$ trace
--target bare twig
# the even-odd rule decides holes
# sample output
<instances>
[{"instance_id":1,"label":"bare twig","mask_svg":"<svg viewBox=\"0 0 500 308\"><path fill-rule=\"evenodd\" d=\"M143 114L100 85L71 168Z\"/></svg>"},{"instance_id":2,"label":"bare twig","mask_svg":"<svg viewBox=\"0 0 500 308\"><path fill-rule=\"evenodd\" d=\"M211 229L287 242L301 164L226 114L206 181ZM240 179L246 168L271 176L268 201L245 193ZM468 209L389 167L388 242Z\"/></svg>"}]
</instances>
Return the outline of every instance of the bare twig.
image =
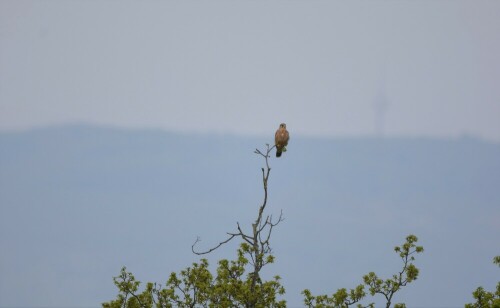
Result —
<instances>
[{"instance_id":1,"label":"bare twig","mask_svg":"<svg viewBox=\"0 0 500 308\"><path fill-rule=\"evenodd\" d=\"M224 241L221 242L216 246L206 251L198 252L195 251L194 248L197 243L201 241L199 237L198 236L195 242L192 246L192 251L194 254L201 255L207 254L217 249L224 244L228 243L230 241L235 237L241 234L237 233L239 234L235 234L227 233L231 236L229 238Z\"/></svg>"},{"instance_id":2,"label":"bare twig","mask_svg":"<svg viewBox=\"0 0 500 308\"><path fill-rule=\"evenodd\" d=\"M282 221L282 212L277 223L273 225L272 221L267 218L262 225L262 220L263 212L267 204L268 195L267 184L271 169L269 165L270 152L277 146L274 145L266 144L266 150L262 151L257 149L253 152L260 155L265 159L266 168L262 168L262 176L264 191L264 199L262 204L259 208L259 212L252 229L253 236L245 234L237 222L237 228L238 232L234 233L227 233L229 237L215 246L205 251L196 251L195 246L201 241L198 236L192 247L192 251L194 254L201 255L207 254L217 249L221 246L227 243L236 237L240 237L254 248L257 248L258 238L267 225L270 227L268 236L267 237L267 243L270 236L270 232L273 227Z\"/></svg>"}]
</instances>

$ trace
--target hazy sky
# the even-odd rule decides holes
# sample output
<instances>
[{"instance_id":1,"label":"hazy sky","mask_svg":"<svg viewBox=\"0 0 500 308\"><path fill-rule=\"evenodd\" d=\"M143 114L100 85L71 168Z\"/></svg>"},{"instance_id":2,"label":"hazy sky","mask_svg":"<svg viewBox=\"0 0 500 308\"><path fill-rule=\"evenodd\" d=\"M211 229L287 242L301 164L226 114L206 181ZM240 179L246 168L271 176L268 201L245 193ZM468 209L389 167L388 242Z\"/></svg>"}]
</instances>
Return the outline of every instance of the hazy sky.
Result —
<instances>
[{"instance_id":1,"label":"hazy sky","mask_svg":"<svg viewBox=\"0 0 500 308\"><path fill-rule=\"evenodd\" d=\"M0 131L74 122L98 123L129 127L151 127L177 130L251 134L272 133L282 121L286 122L292 134L340 136L345 135L373 134L376 130L375 102L388 103L382 126L388 135L456 136L470 134L500 142L500 1L141 1L0 1Z\"/></svg>"}]
</instances>

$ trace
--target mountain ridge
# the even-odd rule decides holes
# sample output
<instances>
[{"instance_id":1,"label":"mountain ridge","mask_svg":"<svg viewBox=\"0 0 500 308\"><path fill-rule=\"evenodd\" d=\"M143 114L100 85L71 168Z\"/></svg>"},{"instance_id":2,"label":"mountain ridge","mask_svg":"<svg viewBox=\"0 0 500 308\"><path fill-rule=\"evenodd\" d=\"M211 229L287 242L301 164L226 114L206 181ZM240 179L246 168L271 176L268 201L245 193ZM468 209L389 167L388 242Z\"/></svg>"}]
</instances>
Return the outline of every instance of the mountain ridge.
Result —
<instances>
[{"instance_id":1,"label":"mountain ridge","mask_svg":"<svg viewBox=\"0 0 500 308\"><path fill-rule=\"evenodd\" d=\"M198 259L189 250L197 235L203 238L202 246L217 242L239 222L244 226L252 221L262 198L261 168L265 162L252 152L271 141L256 137L191 135L145 130L136 131L76 125L12 134L0 133L0 246L6 248L0 256L0 306L30 306L42 304L48 306L95 305L114 297L116 293L111 279L124 264L142 281L163 282L171 271L179 271ZM422 277L402 292L397 301L404 301L411 306L459 306L471 299L471 293L479 284L487 287L497 279L490 259L497 253L495 243L500 230L499 221L500 145L471 138L461 138L449 140L372 138L350 139L319 139L292 136L288 149L279 160L271 156L268 214L277 215L282 209L286 218L273 234L273 246L277 260L265 273L282 275L290 306L298 306L301 302L300 290L308 287L314 293L330 293L341 287L353 287L368 270L390 274L398 268L398 258L390 251L410 233L417 234L426 251L417 261ZM234 244L209 256L212 265L220 258L234 258ZM33 298L23 297L22 289L33 289ZM436 287L435 280L452 287L445 290Z\"/></svg>"}]
</instances>

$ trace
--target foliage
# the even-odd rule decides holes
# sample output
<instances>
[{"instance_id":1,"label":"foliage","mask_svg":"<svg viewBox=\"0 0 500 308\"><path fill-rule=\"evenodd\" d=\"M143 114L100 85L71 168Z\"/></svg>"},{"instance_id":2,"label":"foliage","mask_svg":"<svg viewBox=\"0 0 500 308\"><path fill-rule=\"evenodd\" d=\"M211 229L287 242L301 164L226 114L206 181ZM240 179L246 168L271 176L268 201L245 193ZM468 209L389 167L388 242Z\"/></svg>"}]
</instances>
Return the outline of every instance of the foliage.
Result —
<instances>
[{"instance_id":1,"label":"foliage","mask_svg":"<svg viewBox=\"0 0 500 308\"><path fill-rule=\"evenodd\" d=\"M346 288L342 288L330 296L324 295L313 296L309 290L307 289L302 292L304 296L304 302L307 307L313 307L320 308L327 307L344 308L355 304L362 300L366 295L364 288L366 284L369 288L370 295L380 294L384 295L386 302L386 307L390 307L393 296L400 288L417 279L419 272L418 268L411 262L415 260L413 254L423 252L423 247L415 244L419 239L413 235L406 236L406 242L400 246L395 247L395 252L399 254L403 262L403 267L401 271L396 274L391 278L385 280L380 279L373 271L363 277L365 285L361 284L347 292ZM357 307L374 307L373 302L365 306L357 303ZM397 304L394 307L404 308L406 304Z\"/></svg>"},{"instance_id":2,"label":"foliage","mask_svg":"<svg viewBox=\"0 0 500 308\"><path fill-rule=\"evenodd\" d=\"M483 287L479 287L472 293L473 297L477 302L466 304L464 308L500 308L500 280L497 284L495 292L490 292L486 291ZM500 256L495 256L492 262L500 267Z\"/></svg>"},{"instance_id":3,"label":"foliage","mask_svg":"<svg viewBox=\"0 0 500 308\"><path fill-rule=\"evenodd\" d=\"M313 296L308 288L301 293L304 295L304 304L308 307L325 308L330 307L341 308L348 307L356 303L362 299L366 296L364 289L364 285L360 284L355 289L351 289L348 293L344 287L340 289L330 297L326 295ZM373 307L373 304L368 304L370 305L364 307ZM358 304L358 307L363 307L362 305Z\"/></svg>"},{"instance_id":4,"label":"foliage","mask_svg":"<svg viewBox=\"0 0 500 308\"><path fill-rule=\"evenodd\" d=\"M280 283L280 276L275 276L272 280L263 282L259 279L252 292L252 273L245 275L249 261L245 256L245 251L249 249L248 245L242 244L238 250L238 256L236 260L228 260L224 259L219 261L215 277L209 270L209 262L205 259L201 259L199 263L194 263L189 267L179 273L172 273L163 288L159 284L148 283L142 292L138 293L140 282L136 280L134 276L123 267L120 275L114 278L115 284L120 291L116 300L101 304L105 308L117 308L126 307L130 308L177 307L286 307L286 301L277 299L279 295L283 295L286 291ZM274 261L270 259L270 264Z\"/></svg>"},{"instance_id":5,"label":"foliage","mask_svg":"<svg viewBox=\"0 0 500 308\"><path fill-rule=\"evenodd\" d=\"M385 280L378 278L376 274L372 272L362 278L367 286L368 284L371 295L382 294L386 299L386 308L390 307L391 301L394 295L400 288L417 279L420 270L411 262L415 260L413 254L423 252L423 247L415 244L419 239L414 235L407 236L406 241L403 245L395 247L395 252L399 254L403 262L403 269L397 274L393 275L393 277Z\"/></svg>"}]
</instances>

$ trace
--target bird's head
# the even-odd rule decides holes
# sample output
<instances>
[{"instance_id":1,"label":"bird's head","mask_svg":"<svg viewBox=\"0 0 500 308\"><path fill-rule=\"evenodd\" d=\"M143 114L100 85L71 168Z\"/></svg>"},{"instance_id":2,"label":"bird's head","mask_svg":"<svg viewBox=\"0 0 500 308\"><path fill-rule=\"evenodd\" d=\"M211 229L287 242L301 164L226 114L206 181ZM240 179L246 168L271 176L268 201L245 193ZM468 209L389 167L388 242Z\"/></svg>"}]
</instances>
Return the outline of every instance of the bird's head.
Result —
<instances>
[{"instance_id":1,"label":"bird's head","mask_svg":"<svg viewBox=\"0 0 500 308\"><path fill-rule=\"evenodd\" d=\"M281 123L280 126L280 128L286 129L286 124L285 123Z\"/></svg>"}]
</instances>

